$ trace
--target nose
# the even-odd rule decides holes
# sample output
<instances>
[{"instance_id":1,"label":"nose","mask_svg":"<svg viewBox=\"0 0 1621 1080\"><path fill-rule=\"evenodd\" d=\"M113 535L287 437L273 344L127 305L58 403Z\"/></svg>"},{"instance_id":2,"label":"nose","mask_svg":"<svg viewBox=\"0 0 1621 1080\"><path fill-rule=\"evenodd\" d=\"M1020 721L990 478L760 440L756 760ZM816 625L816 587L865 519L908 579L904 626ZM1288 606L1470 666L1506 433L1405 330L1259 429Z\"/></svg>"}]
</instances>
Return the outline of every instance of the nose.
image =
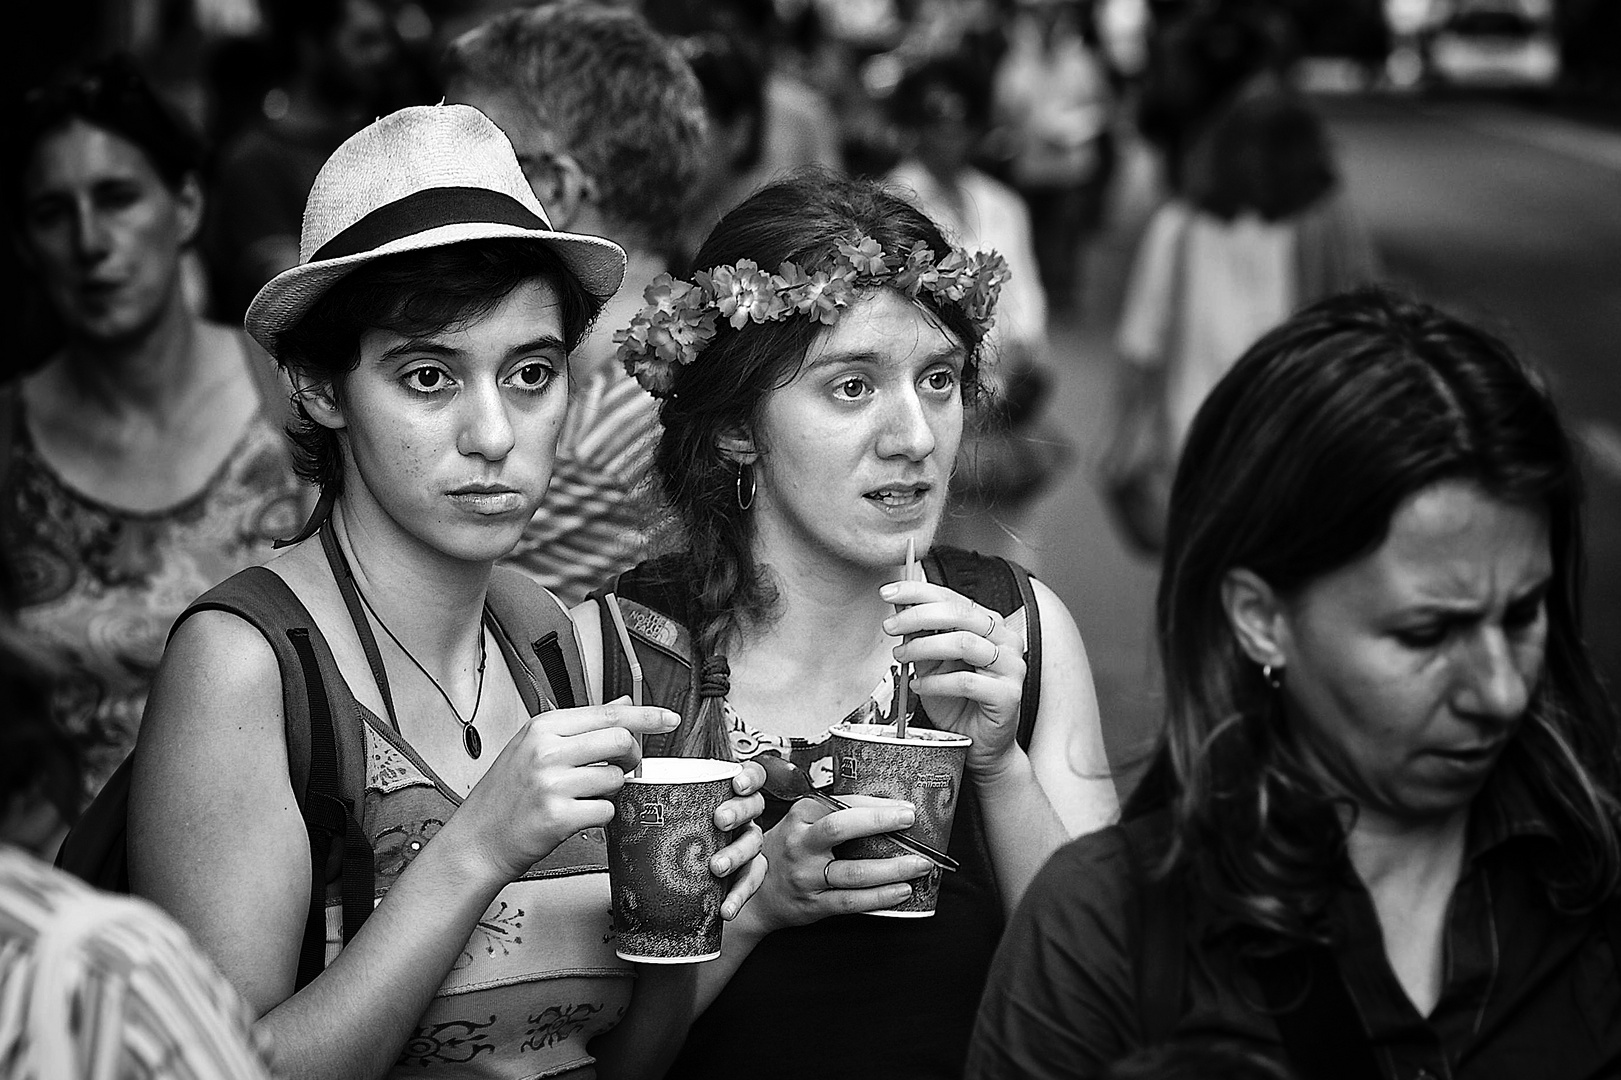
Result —
<instances>
[{"instance_id":1,"label":"nose","mask_svg":"<svg viewBox=\"0 0 1621 1080\"><path fill-rule=\"evenodd\" d=\"M104 258L110 252L110 231L96 209L86 201L81 201L73 208L72 237L75 255L84 263L92 264Z\"/></svg>"},{"instance_id":2,"label":"nose","mask_svg":"<svg viewBox=\"0 0 1621 1080\"><path fill-rule=\"evenodd\" d=\"M1524 657L1517 654L1514 646L1501 628L1485 628L1469 646L1469 655L1464 659L1458 704L1459 711L1469 716L1501 723L1513 722L1522 716L1528 704L1535 672L1527 669Z\"/></svg>"},{"instance_id":3,"label":"nose","mask_svg":"<svg viewBox=\"0 0 1621 1080\"><path fill-rule=\"evenodd\" d=\"M886 406L877 446L880 457L901 457L920 462L933 452L936 445L936 436L924 403L913 386L892 394Z\"/></svg>"},{"instance_id":4,"label":"nose","mask_svg":"<svg viewBox=\"0 0 1621 1080\"><path fill-rule=\"evenodd\" d=\"M502 461L511 451L515 443L515 430L498 386L492 382L474 382L462 392L458 403L460 410L460 427L457 443L458 451L464 455L481 457L490 461Z\"/></svg>"}]
</instances>

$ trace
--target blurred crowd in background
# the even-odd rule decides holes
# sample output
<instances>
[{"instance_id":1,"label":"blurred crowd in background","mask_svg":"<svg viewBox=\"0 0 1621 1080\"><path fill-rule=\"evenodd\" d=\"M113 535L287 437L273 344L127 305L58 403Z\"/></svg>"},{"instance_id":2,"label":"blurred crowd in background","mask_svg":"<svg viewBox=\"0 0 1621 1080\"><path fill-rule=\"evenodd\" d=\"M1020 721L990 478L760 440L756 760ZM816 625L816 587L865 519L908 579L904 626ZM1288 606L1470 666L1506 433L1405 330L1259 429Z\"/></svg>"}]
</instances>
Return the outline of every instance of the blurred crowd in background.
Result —
<instances>
[{"instance_id":1,"label":"blurred crowd in background","mask_svg":"<svg viewBox=\"0 0 1621 1080\"><path fill-rule=\"evenodd\" d=\"M690 247L726 206L784 167L815 163L879 175L921 152L946 155L1017 190L1033 222L1033 253L1054 315L1070 311L1080 293L1081 246L1101 224L1122 128L1141 133L1161 156L1169 187L1180 186L1193 135L1238 86L1264 71L1281 74L1303 55L1335 55L1400 80L1415 26L1442 23L1437 13L1466 5L1177 0L648 0L638 5L659 28L683 39L711 106L715 145L678 242ZM302 197L327 154L362 124L401 105L437 101L443 93L438 61L447 41L510 3L496 0L74 0L35 7L6 75L15 92L45 82L82 61L124 49L205 136L210 199L195 288L199 305L223 322L237 321L257 286L294 261ZM1546 25L1557 32L1562 83L1599 96L1616 94L1615 8L1595 0L1572 0L1546 10ZM37 364L57 341L45 305L28 302L23 333L2 364L9 372ZM918 81L932 67L950 102Z\"/></svg>"}]
</instances>

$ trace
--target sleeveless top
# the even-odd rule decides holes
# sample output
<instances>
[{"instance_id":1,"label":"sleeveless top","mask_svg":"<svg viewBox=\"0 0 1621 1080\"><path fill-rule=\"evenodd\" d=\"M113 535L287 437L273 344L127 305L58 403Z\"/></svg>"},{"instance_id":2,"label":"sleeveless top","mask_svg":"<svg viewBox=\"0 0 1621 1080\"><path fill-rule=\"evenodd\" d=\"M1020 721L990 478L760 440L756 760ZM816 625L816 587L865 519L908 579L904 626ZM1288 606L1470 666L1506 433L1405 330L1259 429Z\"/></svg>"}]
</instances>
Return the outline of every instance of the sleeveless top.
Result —
<instances>
[{"instance_id":1,"label":"sleeveless top","mask_svg":"<svg viewBox=\"0 0 1621 1080\"><path fill-rule=\"evenodd\" d=\"M39 453L29 433L20 395L15 395L9 465L0 495L0 556L17 592L18 620L24 633L66 668L52 688L52 712L76 744L85 764L85 801L97 791L134 745L147 694L172 622L196 596L242 568L268 560L274 538L292 533L303 519L311 491L293 473L289 448L277 421L263 406L202 489L168 509L135 512L110 506L71 488Z\"/></svg>"},{"instance_id":2,"label":"sleeveless top","mask_svg":"<svg viewBox=\"0 0 1621 1080\"><path fill-rule=\"evenodd\" d=\"M499 892L477 924L388 1075L430 1080L434 1077L589 1080L596 1075L588 1041L612 1028L624 1015L630 1001L635 971L614 952L605 832L596 827L572 837ZM365 787L356 818L374 850L375 895L378 901L463 802L392 725L357 702L353 717L333 716L334 725L357 725L365 764ZM328 881L325 914L328 964L343 948L342 881ZM314 640L320 633L293 594L273 598L257 583L251 592L300 613ZM509 642L496 626L502 654L521 686L529 679ZM285 590L284 584L255 576L254 582ZM555 708L541 695L539 710Z\"/></svg>"},{"instance_id":3,"label":"sleeveless top","mask_svg":"<svg viewBox=\"0 0 1621 1080\"><path fill-rule=\"evenodd\" d=\"M921 919L890 919L861 914L830 917L809 925L776 930L761 941L694 1025L666 1080L703 1080L736 1072L739 1062L768 1062L772 1080L860 1080L943 1080L960 1078L978 1002L1006 918L984 834L983 815L972 780L966 778L947 849L963 868L943 875L936 915ZM752 728L745 717L722 705L729 745L739 760L768 752L784 753L809 772L819 786L832 784L829 739L789 739ZM893 711L894 670L890 671L871 695L845 718L888 723ZM642 602L638 582L648 563L619 577L617 595ZM773 827L788 805L768 797L761 828ZM1001 612L1009 626L1025 636L1027 623L1023 608ZM922 728L934 726L920 706L909 722ZM685 701L647 699L649 703L681 711Z\"/></svg>"}]
</instances>

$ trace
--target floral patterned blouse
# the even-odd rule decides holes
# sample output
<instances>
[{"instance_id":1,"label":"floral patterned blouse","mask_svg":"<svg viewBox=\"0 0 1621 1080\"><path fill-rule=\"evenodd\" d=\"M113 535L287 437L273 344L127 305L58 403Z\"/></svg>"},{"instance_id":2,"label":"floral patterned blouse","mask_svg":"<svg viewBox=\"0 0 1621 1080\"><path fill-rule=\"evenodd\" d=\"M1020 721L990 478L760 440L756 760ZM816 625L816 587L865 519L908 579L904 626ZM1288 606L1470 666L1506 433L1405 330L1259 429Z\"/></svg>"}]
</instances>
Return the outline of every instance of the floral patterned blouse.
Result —
<instances>
[{"instance_id":1,"label":"floral patterned blouse","mask_svg":"<svg viewBox=\"0 0 1621 1080\"><path fill-rule=\"evenodd\" d=\"M123 510L98 501L70 486L35 449L20 397L15 397L10 458L0 499L0 557L16 591L22 632L65 665L53 692L54 713L78 745L85 764L86 800L98 790L134 744L149 687L174 619L195 597L242 568L268 560L273 539L296 532L310 501L310 489L292 473L290 449L276 419L262 408L203 489L168 508L151 512Z\"/></svg>"}]
</instances>

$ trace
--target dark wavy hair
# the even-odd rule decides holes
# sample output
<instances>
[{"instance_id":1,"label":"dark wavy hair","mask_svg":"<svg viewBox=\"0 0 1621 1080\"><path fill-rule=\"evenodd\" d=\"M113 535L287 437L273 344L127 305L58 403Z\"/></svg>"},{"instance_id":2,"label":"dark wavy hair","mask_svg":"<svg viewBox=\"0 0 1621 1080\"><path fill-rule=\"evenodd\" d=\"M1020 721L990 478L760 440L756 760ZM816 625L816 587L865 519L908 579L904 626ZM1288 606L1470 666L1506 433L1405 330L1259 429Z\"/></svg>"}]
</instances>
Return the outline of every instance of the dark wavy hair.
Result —
<instances>
[{"instance_id":1,"label":"dark wavy hair","mask_svg":"<svg viewBox=\"0 0 1621 1080\"><path fill-rule=\"evenodd\" d=\"M1580 480L1572 445L1543 382L1502 341L1473 325L1387 291L1369 289L1327 298L1299 312L1260 339L1216 386L1195 417L1173 486L1156 620L1167 693L1167 721L1156 765L1175 823L1163 870L1183 873L1215 923L1242 926L1290 939L1325 939L1320 915L1342 881L1343 809L1314 777L1287 732L1278 697L1235 639L1222 603L1222 580L1233 568L1249 569L1286 597L1378 548L1403 501L1436 483L1465 480L1497 499L1542 510L1548 518L1553 573L1548 589L1545 667L1518 732L1497 767L1522 775L1559 840L1542 871L1552 903L1576 911L1612 894L1621 880L1616 717L1581 639L1579 589L1583 571Z\"/></svg>"},{"instance_id":2,"label":"dark wavy hair","mask_svg":"<svg viewBox=\"0 0 1621 1080\"><path fill-rule=\"evenodd\" d=\"M54 82L30 89L24 96L15 141L5 173L9 211L14 217L21 212L23 175L38 144L77 119L125 138L141 150L169 190L178 192L188 177L201 174L207 150L201 136L179 112L157 95L131 56L116 52Z\"/></svg>"},{"instance_id":3,"label":"dark wavy hair","mask_svg":"<svg viewBox=\"0 0 1621 1080\"><path fill-rule=\"evenodd\" d=\"M275 359L284 369L315 384L330 386L341 403L345 376L358 366L360 337L370 329L384 329L408 336L431 334L483 317L526 281L545 280L558 291L566 346L572 352L602 307L545 243L508 239L470 241L377 258L342 278L317 300L300 319L276 336ZM310 419L302 400L295 394L294 415L288 426L298 475L334 498L341 491L342 451L338 434Z\"/></svg>"},{"instance_id":4,"label":"dark wavy hair","mask_svg":"<svg viewBox=\"0 0 1621 1080\"><path fill-rule=\"evenodd\" d=\"M762 450L758 421L766 395L794 379L823 326L808 318L791 317L781 321L733 329L726 321L695 362L677 366L672 391L659 410L662 430L654 461L654 474L673 520L679 554L660 563L687 596L695 641L704 656L722 651L729 635L747 620L767 617L775 598L752 554L753 519L736 501L738 467L721 453L720 439L727 434L744 433ZM810 169L764 186L719 221L695 256L694 266L707 268L750 259L769 269L791 260L808 270L832 257L838 243L865 233L891 252L901 252L921 239L941 258L951 249L935 223L905 199L879 182ZM977 326L961 306L924 291L917 300L970 351L962 376L965 401L977 395L981 338Z\"/></svg>"}]
</instances>

